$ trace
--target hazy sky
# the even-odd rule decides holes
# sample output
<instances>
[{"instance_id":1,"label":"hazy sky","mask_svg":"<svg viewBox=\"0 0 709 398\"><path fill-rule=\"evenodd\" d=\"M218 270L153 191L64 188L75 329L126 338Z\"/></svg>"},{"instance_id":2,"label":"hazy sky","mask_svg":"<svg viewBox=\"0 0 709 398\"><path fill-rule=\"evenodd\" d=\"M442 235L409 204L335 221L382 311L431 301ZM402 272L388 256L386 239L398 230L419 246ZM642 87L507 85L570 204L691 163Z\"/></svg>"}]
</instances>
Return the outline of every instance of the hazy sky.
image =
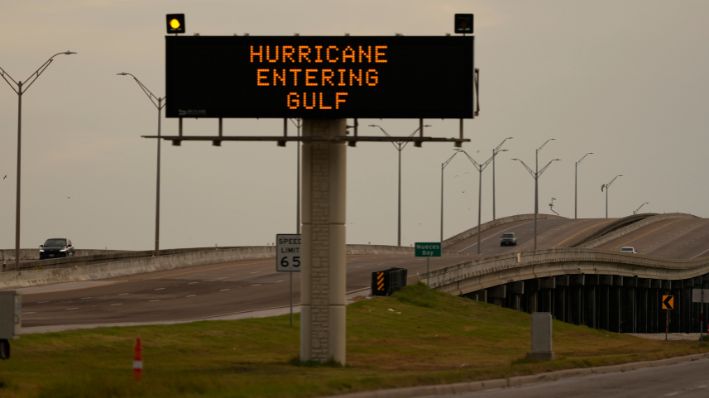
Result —
<instances>
[{"instance_id":1,"label":"hazy sky","mask_svg":"<svg viewBox=\"0 0 709 398\"><path fill-rule=\"evenodd\" d=\"M603 218L605 197L599 188L618 174L623 174L610 189L610 217L626 216L645 201L651 202L643 210L658 212L687 212L706 218L709 213L709 93L709 2L702 0L655 1L647 0L394 1L76 0L3 0L0 15L0 65L17 80L23 80L52 54L69 49L80 54L58 57L23 98L22 247L37 247L46 237L69 236L79 248L152 249L154 232L156 145L139 135L156 133L157 112L132 80L114 75L122 70L136 75L159 96L164 93L164 14L184 11L189 34L316 35L442 35L452 31L454 12L475 13L476 65L481 71L481 116L465 122L468 152L482 162L505 136L514 136L497 159L497 217L533 212L533 180L513 156L533 165L535 148L551 137L557 138L541 151L540 164L560 157L540 179L540 211L549 213L548 201L556 197L555 208L562 216L573 217L574 162L587 152L594 152L579 167L579 216ZM187 141L180 147L163 144L161 247L260 245L273 243L275 234L295 231L295 144L282 149L274 143L226 143L221 147ZM396 244L396 150L388 143L362 143L348 150L347 242ZM452 152L452 143L407 147L403 153L403 243L439 240L440 165ZM17 96L0 80L0 248L14 248ZM446 237L477 223L477 174L465 157L457 156L446 170ZM226 120L225 134L281 134L281 120ZM361 120L361 125L380 122L391 135L409 135L417 126L417 120ZM431 136L457 136L457 120L428 120ZM185 121L186 134L216 134L216 121ZM483 221L491 219L491 168L483 174ZM177 123L171 119L164 122L164 134L175 134ZM359 134L378 134L376 130L363 127ZM205 81L218 83L218 77L204 76Z\"/></svg>"}]
</instances>

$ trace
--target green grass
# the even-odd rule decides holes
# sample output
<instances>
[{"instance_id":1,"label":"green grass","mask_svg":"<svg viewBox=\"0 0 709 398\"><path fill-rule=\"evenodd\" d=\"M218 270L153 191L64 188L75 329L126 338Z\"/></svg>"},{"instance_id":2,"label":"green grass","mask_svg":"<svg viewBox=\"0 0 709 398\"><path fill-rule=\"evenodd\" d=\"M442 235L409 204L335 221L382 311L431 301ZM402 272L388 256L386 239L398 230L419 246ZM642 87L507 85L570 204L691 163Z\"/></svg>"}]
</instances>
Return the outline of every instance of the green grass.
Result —
<instances>
[{"instance_id":1,"label":"green grass","mask_svg":"<svg viewBox=\"0 0 709 398\"><path fill-rule=\"evenodd\" d=\"M524 360L529 348L529 315L439 293L419 285L409 287L392 297L364 300L348 306L347 367L298 363L299 331L297 322L290 328L287 316L250 320L199 322L179 325L112 328L29 335L13 342L13 359L0 362L0 397L232 397L309 397L373 389L507 377L574 367L594 366L660 358L709 351L706 345L695 342L675 342L653 341L561 323L554 321L554 349L557 359L548 363ZM134 381L131 368L134 342L138 335L143 341L144 378L139 382Z\"/></svg>"}]
</instances>

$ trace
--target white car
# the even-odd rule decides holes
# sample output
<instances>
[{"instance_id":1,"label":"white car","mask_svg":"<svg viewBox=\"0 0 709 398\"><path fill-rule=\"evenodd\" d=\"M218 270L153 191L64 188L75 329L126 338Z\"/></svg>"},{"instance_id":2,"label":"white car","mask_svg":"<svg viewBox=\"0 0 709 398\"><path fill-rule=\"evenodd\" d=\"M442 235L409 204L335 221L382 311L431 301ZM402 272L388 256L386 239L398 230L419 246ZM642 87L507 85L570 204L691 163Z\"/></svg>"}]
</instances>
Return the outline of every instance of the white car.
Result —
<instances>
[{"instance_id":1,"label":"white car","mask_svg":"<svg viewBox=\"0 0 709 398\"><path fill-rule=\"evenodd\" d=\"M623 253L637 254L637 253L636 249L632 246L625 246L620 248L620 252Z\"/></svg>"}]
</instances>

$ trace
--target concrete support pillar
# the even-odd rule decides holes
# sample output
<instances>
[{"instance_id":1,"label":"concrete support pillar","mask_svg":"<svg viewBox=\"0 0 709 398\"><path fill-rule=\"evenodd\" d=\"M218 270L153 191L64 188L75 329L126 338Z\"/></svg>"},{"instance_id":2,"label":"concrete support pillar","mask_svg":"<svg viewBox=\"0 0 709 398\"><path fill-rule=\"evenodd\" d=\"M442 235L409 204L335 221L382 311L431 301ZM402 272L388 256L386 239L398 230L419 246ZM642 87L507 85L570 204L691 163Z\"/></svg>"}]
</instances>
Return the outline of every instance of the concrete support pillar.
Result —
<instances>
[{"instance_id":1,"label":"concrete support pillar","mask_svg":"<svg viewBox=\"0 0 709 398\"><path fill-rule=\"evenodd\" d=\"M307 141L303 144L302 193L302 239L301 302L300 357L302 361L334 362L344 365L346 357L346 289L346 249L345 245L346 185L346 147L344 142ZM303 124L303 137L326 138L346 136L346 119L324 120L304 119Z\"/></svg>"}]
</instances>

